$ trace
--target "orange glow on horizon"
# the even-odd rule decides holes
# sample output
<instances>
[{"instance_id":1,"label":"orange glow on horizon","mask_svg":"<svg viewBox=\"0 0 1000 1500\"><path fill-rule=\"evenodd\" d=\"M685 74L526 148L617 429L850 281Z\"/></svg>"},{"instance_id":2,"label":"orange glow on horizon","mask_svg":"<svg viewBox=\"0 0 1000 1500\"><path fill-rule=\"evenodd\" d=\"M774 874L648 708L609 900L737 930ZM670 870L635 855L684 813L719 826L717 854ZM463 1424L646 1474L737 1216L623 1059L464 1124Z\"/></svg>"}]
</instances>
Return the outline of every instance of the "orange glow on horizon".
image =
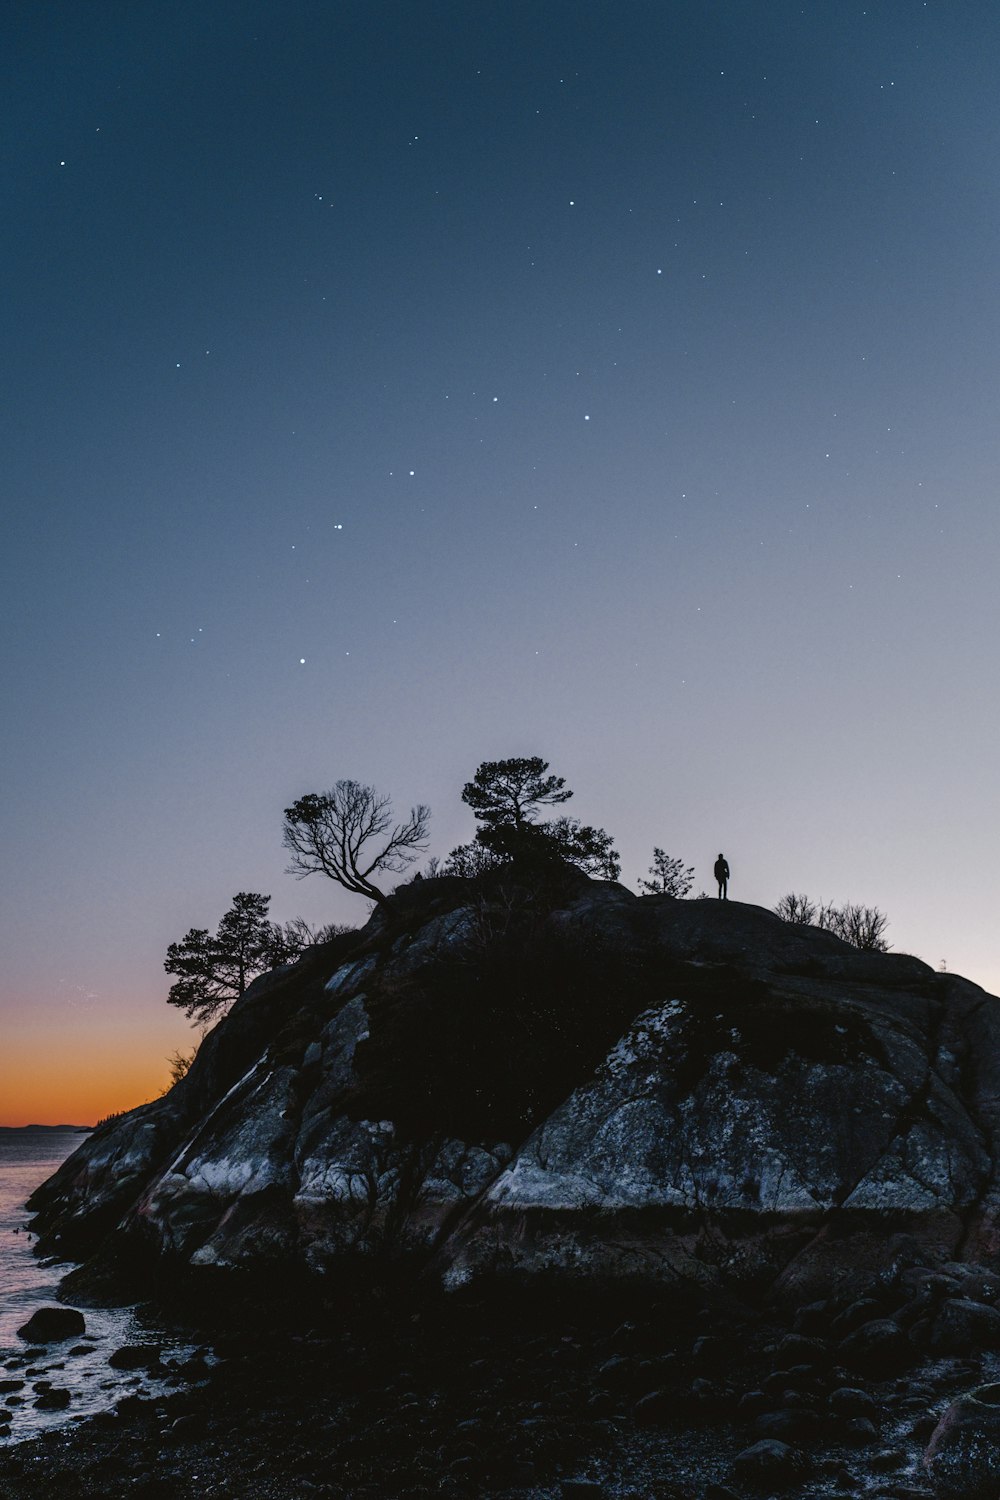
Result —
<instances>
[{"instance_id":1,"label":"orange glow on horizon","mask_svg":"<svg viewBox=\"0 0 1000 1500\"><path fill-rule=\"evenodd\" d=\"M53 1056L50 1052L44 1059L34 1058L28 1066L19 1066L6 1056L0 1064L0 1124L10 1126L33 1124L57 1124L92 1125L105 1116L132 1108L159 1095L170 1080L164 1059L137 1059L129 1068L117 1062L101 1066L95 1060L81 1072L80 1057Z\"/></svg>"},{"instance_id":2,"label":"orange glow on horizon","mask_svg":"<svg viewBox=\"0 0 1000 1500\"><path fill-rule=\"evenodd\" d=\"M178 1035L169 1018L165 1031L158 1026L143 1034L121 1034L106 1025L66 1027L54 1034L46 1034L28 1023L4 1037L0 1061L0 1125L54 1124L93 1125L104 1116L133 1108L160 1095L169 1082L168 1056L178 1047L189 1052L197 1037Z\"/></svg>"}]
</instances>

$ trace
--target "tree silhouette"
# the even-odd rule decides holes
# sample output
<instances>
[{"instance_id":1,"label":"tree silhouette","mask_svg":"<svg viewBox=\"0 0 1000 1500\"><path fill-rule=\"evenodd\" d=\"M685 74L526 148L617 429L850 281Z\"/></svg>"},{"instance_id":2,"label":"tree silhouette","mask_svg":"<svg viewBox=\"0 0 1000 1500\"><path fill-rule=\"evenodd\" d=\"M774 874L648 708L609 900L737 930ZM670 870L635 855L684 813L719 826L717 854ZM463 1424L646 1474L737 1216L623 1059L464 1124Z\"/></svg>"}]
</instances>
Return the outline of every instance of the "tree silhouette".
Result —
<instances>
[{"instance_id":1,"label":"tree silhouette","mask_svg":"<svg viewBox=\"0 0 1000 1500\"><path fill-rule=\"evenodd\" d=\"M539 756L483 762L461 795L480 824L474 844L454 850L444 868L449 873L480 872L491 863L472 854L477 846L493 857L493 863L513 862L534 868L570 863L589 873L617 880L621 861L607 832L564 816L550 821L536 822L540 807L562 804L573 795L562 777L548 774L548 763Z\"/></svg>"},{"instance_id":2,"label":"tree silhouette","mask_svg":"<svg viewBox=\"0 0 1000 1500\"><path fill-rule=\"evenodd\" d=\"M784 921L812 925L831 932L858 949L869 951L887 951L889 947L884 935L889 919L880 909L848 902L839 907L830 902L818 906L805 895L789 893L778 902L774 910Z\"/></svg>"},{"instance_id":3,"label":"tree silhouette","mask_svg":"<svg viewBox=\"0 0 1000 1500\"><path fill-rule=\"evenodd\" d=\"M342 933L354 930L349 924L331 923L318 926L311 925L303 917L294 917L283 924L277 923L273 925L274 943L271 960L274 964L292 962L308 947L325 942Z\"/></svg>"},{"instance_id":4,"label":"tree silhouette","mask_svg":"<svg viewBox=\"0 0 1000 1500\"><path fill-rule=\"evenodd\" d=\"M813 924L816 919L818 908L807 896L794 893L789 893L781 898L774 908L775 912L783 921L807 925Z\"/></svg>"},{"instance_id":5,"label":"tree silhouette","mask_svg":"<svg viewBox=\"0 0 1000 1500\"><path fill-rule=\"evenodd\" d=\"M612 836L602 829L583 824L578 820L564 816L539 826L540 830L563 859L591 875L596 875L608 880L617 880L620 874L620 857L614 847Z\"/></svg>"},{"instance_id":6,"label":"tree silhouette","mask_svg":"<svg viewBox=\"0 0 1000 1500\"><path fill-rule=\"evenodd\" d=\"M425 848L430 808L422 804L412 809L408 821L393 826L390 799L378 793L374 788L351 780L339 780L329 792L306 794L285 810L283 840L292 857L287 871L300 879L311 873L323 873L352 892L364 895L378 903L385 902L386 894L369 879L375 871L402 872Z\"/></svg>"},{"instance_id":7,"label":"tree silhouette","mask_svg":"<svg viewBox=\"0 0 1000 1500\"><path fill-rule=\"evenodd\" d=\"M655 895L666 895L678 898L685 897L693 885L694 875L694 867L684 867L682 859L668 856L662 848L654 846L653 863L649 870L650 879L640 879L639 886L644 894Z\"/></svg>"},{"instance_id":8,"label":"tree silhouette","mask_svg":"<svg viewBox=\"0 0 1000 1500\"><path fill-rule=\"evenodd\" d=\"M460 876L466 878L477 878L500 866L505 862L502 856L493 852L480 842L473 841L467 844L459 846L452 850L441 867L440 873L449 876Z\"/></svg>"},{"instance_id":9,"label":"tree silhouette","mask_svg":"<svg viewBox=\"0 0 1000 1500\"><path fill-rule=\"evenodd\" d=\"M167 1002L184 1009L186 1015L198 1024L206 1024L243 994L253 978L273 965L275 952L275 926L266 919L271 896L242 891L234 897L232 907L222 918L214 936L206 929L190 929L181 942L169 944L164 967L167 972L180 976L170 989Z\"/></svg>"},{"instance_id":10,"label":"tree silhouette","mask_svg":"<svg viewBox=\"0 0 1000 1500\"><path fill-rule=\"evenodd\" d=\"M170 1082L163 1092L168 1092L170 1088L186 1076L197 1054L197 1046L189 1053L183 1053L180 1049L176 1049L167 1059L170 1076Z\"/></svg>"},{"instance_id":11,"label":"tree silhouette","mask_svg":"<svg viewBox=\"0 0 1000 1500\"><path fill-rule=\"evenodd\" d=\"M824 905L818 913L817 925L833 932L842 939L858 949L874 951L887 951L889 946L883 935L888 924L888 917L877 908L846 903L841 907Z\"/></svg>"},{"instance_id":12,"label":"tree silhouette","mask_svg":"<svg viewBox=\"0 0 1000 1500\"><path fill-rule=\"evenodd\" d=\"M545 775L549 764L540 757L522 757L498 761L483 762L463 790L462 798L472 809L477 820L486 826L511 825L520 827L524 822L534 822L539 806L563 803L574 795L565 786L564 778Z\"/></svg>"}]
</instances>

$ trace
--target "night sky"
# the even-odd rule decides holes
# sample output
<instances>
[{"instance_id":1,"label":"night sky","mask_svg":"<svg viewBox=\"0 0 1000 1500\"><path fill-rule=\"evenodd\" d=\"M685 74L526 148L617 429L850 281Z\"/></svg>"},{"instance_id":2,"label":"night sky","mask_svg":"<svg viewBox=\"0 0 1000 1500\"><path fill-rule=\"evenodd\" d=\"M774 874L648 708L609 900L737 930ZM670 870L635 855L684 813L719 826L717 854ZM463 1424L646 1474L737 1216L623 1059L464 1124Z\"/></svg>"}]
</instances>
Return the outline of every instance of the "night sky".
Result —
<instances>
[{"instance_id":1,"label":"night sky","mask_svg":"<svg viewBox=\"0 0 1000 1500\"><path fill-rule=\"evenodd\" d=\"M214 927L237 890L270 891L274 917L363 921L367 905L317 876L299 884L283 872L282 808L350 776L390 793L399 812L430 802L432 854L472 837L460 790L482 759L541 753L577 793L565 811L614 833L633 889L657 845L695 865L697 893L724 849L734 898L769 906L787 891L881 906L892 945L1000 990L996 837L1000 122L996 90L1000 13L982 0L767 0L284 2L8 3L1 24L4 202L2 889L0 1121L90 1119L157 1094L189 1024L166 1004L165 947L192 926Z\"/></svg>"}]
</instances>

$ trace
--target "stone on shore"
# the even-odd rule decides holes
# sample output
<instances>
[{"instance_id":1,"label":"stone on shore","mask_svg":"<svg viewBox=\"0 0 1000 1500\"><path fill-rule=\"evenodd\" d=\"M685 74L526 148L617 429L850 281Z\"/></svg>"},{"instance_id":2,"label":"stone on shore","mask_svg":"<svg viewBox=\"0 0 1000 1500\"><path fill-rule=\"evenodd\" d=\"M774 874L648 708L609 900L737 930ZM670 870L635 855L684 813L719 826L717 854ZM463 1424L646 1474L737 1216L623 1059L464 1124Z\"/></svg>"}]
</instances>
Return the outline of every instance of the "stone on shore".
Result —
<instances>
[{"instance_id":1,"label":"stone on shore","mask_svg":"<svg viewBox=\"0 0 1000 1500\"><path fill-rule=\"evenodd\" d=\"M86 1332L85 1316L76 1309L63 1307L44 1307L37 1310L28 1321L17 1330L18 1336L30 1344L46 1344L76 1338Z\"/></svg>"}]
</instances>

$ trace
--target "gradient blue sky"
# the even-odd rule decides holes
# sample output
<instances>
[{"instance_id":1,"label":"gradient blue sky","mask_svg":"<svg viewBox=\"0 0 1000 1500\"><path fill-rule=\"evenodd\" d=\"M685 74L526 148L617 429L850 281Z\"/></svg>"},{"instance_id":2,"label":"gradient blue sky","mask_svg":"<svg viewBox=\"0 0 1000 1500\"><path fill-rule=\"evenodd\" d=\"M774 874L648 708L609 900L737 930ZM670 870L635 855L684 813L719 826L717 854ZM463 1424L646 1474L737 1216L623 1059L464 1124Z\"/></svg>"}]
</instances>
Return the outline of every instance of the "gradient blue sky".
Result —
<instances>
[{"instance_id":1,"label":"gradient blue sky","mask_svg":"<svg viewBox=\"0 0 1000 1500\"><path fill-rule=\"evenodd\" d=\"M238 889L270 891L274 916L360 920L366 906L317 878L298 884L283 872L282 807L347 775L433 809L431 852L444 853L473 829L459 792L481 759L540 752L577 792L569 811L614 833L633 887L657 844L695 864L701 890L719 848L731 859L733 897L770 906L788 889L882 906L893 945L1000 990L995 839L1000 195L999 11L959 0L673 3L390 3L15 3L0 19L4 169L3 622L0 1122L92 1115L154 1094L188 1023L165 1005L164 948L191 926L214 926Z\"/></svg>"}]
</instances>

